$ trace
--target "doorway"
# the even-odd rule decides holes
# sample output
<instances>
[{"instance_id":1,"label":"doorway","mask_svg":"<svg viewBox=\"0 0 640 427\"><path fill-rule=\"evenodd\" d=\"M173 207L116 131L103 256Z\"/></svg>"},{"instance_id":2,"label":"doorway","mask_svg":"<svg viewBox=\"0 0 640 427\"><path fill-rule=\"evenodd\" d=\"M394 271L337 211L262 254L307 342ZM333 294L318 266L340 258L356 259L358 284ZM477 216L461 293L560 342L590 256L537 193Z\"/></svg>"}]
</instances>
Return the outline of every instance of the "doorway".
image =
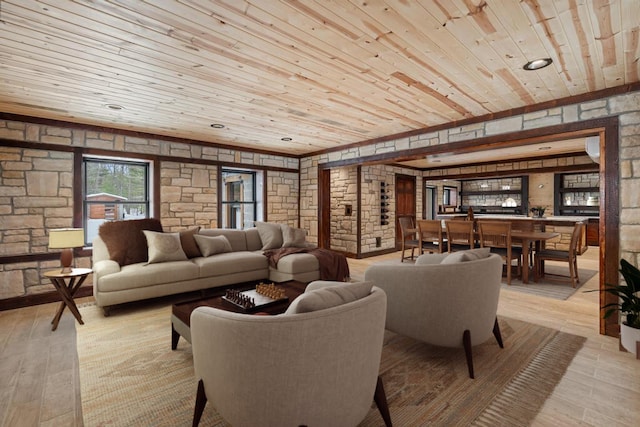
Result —
<instances>
[{"instance_id":1,"label":"doorway","mask_svg":"<svg viewBox=\"0 0 640 427\"><path fill-rule=\"evenodd\" d=\"M424 206L423 210L424 214L423 215L424 219L431 220L435 219L437 202L437 188L432 186L426 186L424 193Z\"/></svg>"}]
</instances>

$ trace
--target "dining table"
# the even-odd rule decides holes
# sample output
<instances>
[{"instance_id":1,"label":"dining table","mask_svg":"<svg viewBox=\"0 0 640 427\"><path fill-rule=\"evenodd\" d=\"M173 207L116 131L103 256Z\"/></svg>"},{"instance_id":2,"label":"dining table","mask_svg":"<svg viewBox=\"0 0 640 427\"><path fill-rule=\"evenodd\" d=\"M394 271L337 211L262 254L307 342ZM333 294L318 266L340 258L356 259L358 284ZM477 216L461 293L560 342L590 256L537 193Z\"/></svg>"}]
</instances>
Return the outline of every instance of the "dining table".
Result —
<instances>
[{"instance_id":1,"label":"dining table","mask_svg":"<svg viewBox=\"0 0 640 427\"><path fill-rule=\"evenodd\" d=\"M512 243L520 243L522 246L523 268L522 275L522 283L525 284L529 283L529 274L530 270L533 270L534 276L537 279L539 272L536 271L534 266L530 265L529 261L530 257L530 249L532 242L536 252L539 251L543 246L544 242L560 236L560 233L556 232L537 231L511 230L511 235Z\"/></svg>"},{"instance_id":2,"label":"dining table","mask_svg":"<svg viewBox=\"0 0 640 427\"><path fill-rule=\"evenodd\" d=\"M539 272L535 271L535 262L533 266L529 263L531 246L533 246L535 251L539 251L543 246L544 242L559 237L561 234L557 232L550 232L534 230L533 231L512 229L511 234L512 243L516 243L522 246L523 267L522 272L522 283L525 284L529 283L530 272L533 271L534 277L537 279ZM446 239L446 228L443 227L443 235ZM419 238L419 230L416 230ZM476 238L479 237L476 231Z\"/></svg>"}]
</instances>

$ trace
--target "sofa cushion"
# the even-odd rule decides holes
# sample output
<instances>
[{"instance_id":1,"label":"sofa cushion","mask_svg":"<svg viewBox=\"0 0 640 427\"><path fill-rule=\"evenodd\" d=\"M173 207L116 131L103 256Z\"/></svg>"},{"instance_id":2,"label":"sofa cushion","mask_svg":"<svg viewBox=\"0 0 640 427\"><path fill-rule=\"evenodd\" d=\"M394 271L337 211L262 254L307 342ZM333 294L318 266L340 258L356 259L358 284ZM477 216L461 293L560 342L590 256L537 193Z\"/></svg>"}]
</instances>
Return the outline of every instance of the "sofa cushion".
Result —
<instances>
[{"instance_id":1,"label":"sofa cushion","mask_svg":"<svg viewBox=\"0 0 640 427\"><path fill-rule=\"evenodd\" d=\"M290 274L296 274L320 270L319 269L319 262L315 255L307 253L293 253L279 259L277 265L277 270L280 272Z\"/></svg>"},{"instance_id":2,"label":"sofa cushion","mask_svg":"<svg viewBox=\"0 0 640 427\"><path fill-rule=\"evenodd\" d=\"M305 242L306 234L306 230L298 228L291 227L283 223L281 226L283 240L282 247L306 247L306 240Z\"/></svg>"},{"instance_id":3,"label":"sofa cushion","mask_svg":"<svg viewBox=\"0 0 640 427\"><path fill-rule=\"evenodd\" d=\"M280 224L266 222L256 221L255 224L260 236L263 245L261 250L274 249L282 247L283 241L282 229Z\"/></svg>"},{"instance_id":4,"label":"sofa cushion","mask_svg":"<svg viewBox=\"0 0 640 427\"><path fill-rule=\"evenodd\" d=\"M123 266L119 272L107 275L100 278L98 286L100 292L125 291L158 285L194 280L198 278L199 268L195 263L189 260L183 261L173 261L149 264L145 263L140 263Z\"/></svg>"},{"instance_id":5,"label":"sofa cushion","mask_svg":"<svg viewBox=\"0 0 640 427\"><path fill-rule=\"evenodd\" d=\"M247 244L246 233L244 230L234 229L226 229L214 228L212 229L201 229L198 234L208 236L225 236L229 242L233 251L248 251Z\"/></svg>"},{"instance_id":6,"label":"sofa cushion","mask_svg":"<svg viewBox=\"0 0 640 427\"><path fill-rule=\"evenodd\" d=\"M249 228L244 230L245 235L246 239L246 243L247 247L246 250L251 251L256 251L261 250L262 246L262 242L257 228Z\"/></svg>"},{"instance_id":7,"label":"sofa cushion","mask_svg":"<svg viewBox=\"0 0 640 427\"><path fill-rule=\"evenodd\" d=\"M98 232L108 249L109 253L110 259L116 261L121 266L148 261L148 249L146 237L141 230L147 230L159 232L163 231L160 220L152 218L145 219L114 221L110 221L103 223L100 227Z\"/></svg>"},{"instance_id":8,"label":"sofa cushion","mask_svg":"<svg viewBox=\"0 0 640 427\"><path fill-rule=\"evenodd\" d=\"M192 261L200 268L200 277L213 277L259 270L265 270L264 278L268 278L268 262L266 257L259 253L243 251L238 252L233 252L221 253L214 256L194 258Z\"/></svg>"},{"instance_id":9,"label":"sofa cushion","mask_svg":"<svg viewBox=\"0 0 640 427\"><path fill-rule=\"evenodd\" d=\"M180 240L180 233L165 233L143 230L143 232L147 240L148 248L148 263L159 263L161 262L187 260L187 256L183 250Z\"/></svg>"},{"instance_id":10,"label":"sofa cushion","mask_svg":"<svg viewBox=\"0 0 640 427\"><path fill-rule=\"evenodd\" d=\"M294 300L285 313L287 315L316 311L338 306L344 304L363 298L371 293L373 282L358 282L354 283L346 283L340 286L331 286L313 290L309 292L304 293Z\"/></svg>"},{"instance_id":11,"label":"sofa cushion","mask_svg":"<svg viewBox=\"0 0 640 427\"><path fill-rule=\"evenodd\" d=\"M194 237L202 255L202 256L207 257L213 255L232 251L232 247L227 238L223 235L217 236L213 236L195 235Z\"/></svg>"},{"instance_id":12,"label":"sofa cushion","mask_svg":"<svg viewBox=\"0 0 640 427\"><path fill-rule=\"evenodd\" d=\"M182 247L185 253L188 258L192 258L197 257L202 255L198 246L193 236L198 233L201 227L197 227L186 230L180 231L180 239Z\"/></svg>"}]
</instances>

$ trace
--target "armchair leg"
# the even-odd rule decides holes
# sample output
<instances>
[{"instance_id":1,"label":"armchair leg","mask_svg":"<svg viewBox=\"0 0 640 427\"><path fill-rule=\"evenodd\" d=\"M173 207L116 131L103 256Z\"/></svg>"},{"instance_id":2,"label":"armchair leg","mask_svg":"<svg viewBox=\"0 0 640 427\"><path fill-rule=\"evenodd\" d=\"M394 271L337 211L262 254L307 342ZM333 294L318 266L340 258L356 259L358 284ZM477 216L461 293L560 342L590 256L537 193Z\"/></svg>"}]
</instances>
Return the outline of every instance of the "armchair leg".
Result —
<instances>
[{"instance_id":1,"label":"armchair leg","mask_svg":"<svg viewBox=\"0 0 640 427\"><path fill-rule=\"evenodd\" d=\"M386 396L384 389L382 380L380 376L378 376L376 387L374 395L374 400L385 423L385 427L392 427L392 423L390 415L387 401Z\"/></svg>"},{"instance_id":2,"label":"armchair leg","mask_svg":"<svg viewBox=\"0 0 640 427\"><path fill-rule=\"evenodd\" d=\"M198 427L203 412L207 401L206 393L205 393L203 381L201 379L198 383L197 393L193 419L192 427Z\"/></svg>"},{"instance_id":3,"label":"armchair leg","mask_svg":"<svg viewBox=\"0 0 640 427\"><path fill-rule=\"evenodd\" d=\"M470 378L474 380L474 373L472 355L472 350L470 332L468 329L463 332L463 342L468 368Z\"/></svg>"},{"instance_id":4,"label":"armchair leg","mask_svg":"<svg viewBox=\"0 0 640 427\"><path fill-rule=\"evenodd\" d=\"M494 323L493 332L493 333L500 347L500 348L504 348L498 321L496 316L496 318Z\"/></svg>"}]
</instances>

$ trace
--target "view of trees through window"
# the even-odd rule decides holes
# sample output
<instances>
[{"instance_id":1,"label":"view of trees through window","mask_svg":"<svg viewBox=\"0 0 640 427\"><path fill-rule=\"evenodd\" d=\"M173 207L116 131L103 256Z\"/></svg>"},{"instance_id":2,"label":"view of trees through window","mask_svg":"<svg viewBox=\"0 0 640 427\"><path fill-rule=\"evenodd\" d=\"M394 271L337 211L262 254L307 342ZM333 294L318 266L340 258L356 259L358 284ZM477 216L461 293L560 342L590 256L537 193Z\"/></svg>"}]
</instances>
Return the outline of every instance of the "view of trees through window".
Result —
<instances>
[{"instance_id":1,"label":"view of trees through window","mask_svg":"<svg viewBox=\"0 0 640 427\"><path fill-rule=\"evenodd\" d=\"M99 226L106 221L145 218L149 216L149 208L150 204L148 183L149 163L85 158L84 163L84 226L87 244L89 244L97 234Z\"/></svg>"}]
</instances>

